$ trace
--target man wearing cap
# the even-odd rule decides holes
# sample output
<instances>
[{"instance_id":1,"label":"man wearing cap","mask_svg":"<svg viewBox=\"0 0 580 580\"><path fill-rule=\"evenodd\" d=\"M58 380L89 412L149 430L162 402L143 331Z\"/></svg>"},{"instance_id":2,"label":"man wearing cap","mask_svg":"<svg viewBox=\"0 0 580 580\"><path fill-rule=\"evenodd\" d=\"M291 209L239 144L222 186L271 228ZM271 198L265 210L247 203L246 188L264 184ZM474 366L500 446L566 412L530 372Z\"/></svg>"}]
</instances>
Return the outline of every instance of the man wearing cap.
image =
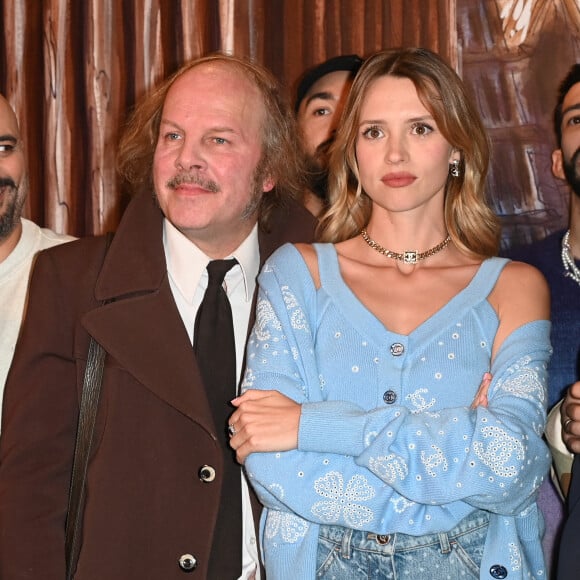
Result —
<instances>
[{"instance_id":1,"label":"man wearing cap","mask_svg":"<svg viewBox=\"0 0 580 580\"><path fill-rule=\"evenodd\" d=\"M310 175L310 186L304 197L304 206L317 217L323 211L327 200L328 151L334 136L352 81L363 61L357 54L336 56L306 71L300 79L296 94L295 109L298 127L305 154L307 158Z\"/></svg>"}]
</instances>

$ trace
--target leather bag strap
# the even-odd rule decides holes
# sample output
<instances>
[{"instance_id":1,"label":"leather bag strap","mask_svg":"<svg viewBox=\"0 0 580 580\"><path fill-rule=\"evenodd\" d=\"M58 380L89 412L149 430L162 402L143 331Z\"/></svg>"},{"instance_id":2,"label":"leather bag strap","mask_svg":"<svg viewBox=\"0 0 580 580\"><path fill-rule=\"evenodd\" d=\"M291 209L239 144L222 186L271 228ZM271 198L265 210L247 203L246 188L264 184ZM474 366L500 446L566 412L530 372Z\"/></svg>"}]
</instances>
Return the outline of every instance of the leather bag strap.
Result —
<instances>
[{"instance_id":1,"label":"leather bag strap","mask_svg":"<svg viewBox=\"0 0 580 580\"><path fill-rule=\"evenodd\" d=\"M104 365L106 352L95 339L91 336L89 347L81 397L69 496L65 534L66 580L73 580L79 553L85 498L86 477L100 396ZM112 234L107 234L106 238L105 257L112 238Z\"/></svg>"}]
</instances>

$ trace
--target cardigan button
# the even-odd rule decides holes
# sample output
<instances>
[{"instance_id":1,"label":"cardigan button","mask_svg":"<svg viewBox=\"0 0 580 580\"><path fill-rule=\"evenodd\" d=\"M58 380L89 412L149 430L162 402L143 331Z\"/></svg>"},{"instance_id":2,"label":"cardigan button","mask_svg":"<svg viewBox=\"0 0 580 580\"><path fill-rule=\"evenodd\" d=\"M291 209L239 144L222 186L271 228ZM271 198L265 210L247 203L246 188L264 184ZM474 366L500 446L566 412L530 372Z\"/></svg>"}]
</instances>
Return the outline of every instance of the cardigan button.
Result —
<instances>
[{"instance_id":1,"label":"cardigan button","mask_svg":"<svg viewBox=\"0 0 580 580\"><path fill-rule=\"evenodd\" d=\"M400 343L393 343L390 347L390 349L391 355L396 357L401 356L404 352L404 345Z\"/></svg>"},{"instance_id":2,"label":"cardigan button","mask_svg":"<svg viewBox=\"0 0 580 580\"><path fill-rule=\"evenodd\" d=\"M490 567L490 574L494 579L501 580L507 578L508 574L507 570L504 566L497 564L494 565Z\"/></svg>"},{"instance_id":3,"label":"cardigan button","mask_svg":"<svg viewBox=\"0 0 580 580\"><path fill-rule=\"evenodd\" d=\"M397 396L396 392L390 389L385 392L383 396L383 399L385 403L390 405L391 404L395 403Z\"/></svg>"},{"instance_id":4,"label":"cardigan button","mask_svg":"<svg viewBox=\"0 0 580 580\"><path fill-rule=\"evenodd\" d=\"M203 465L199 470L198 475L200 480L205 483L213 482L216 477L216 473L215 469L211 466L207 465Z\"/></svg>"},{"instance_id":5,"label":"cardigan button","mask_svg":"<svg viewBox=\"0 0 580 580\"><path fill-rule=\"evenodd\" d=\"M189 554L183 554L179 559L179 566L182 571L189 573L193 571L197 566L197 560L193 555Z\"/></svg>"}]
</instances>

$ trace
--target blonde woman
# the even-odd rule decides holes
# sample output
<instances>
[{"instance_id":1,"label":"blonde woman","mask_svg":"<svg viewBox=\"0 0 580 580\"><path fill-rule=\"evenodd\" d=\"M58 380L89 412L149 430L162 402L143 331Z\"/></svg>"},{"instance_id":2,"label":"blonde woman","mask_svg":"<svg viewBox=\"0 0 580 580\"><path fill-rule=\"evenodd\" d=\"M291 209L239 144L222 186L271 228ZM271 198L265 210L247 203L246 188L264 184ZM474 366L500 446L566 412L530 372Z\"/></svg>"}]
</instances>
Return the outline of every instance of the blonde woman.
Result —
<instances>
[{"instance_id":1,"label":"blonde woman","mask_svg":"<svg viewBox=\"0 0 580 580\"><path fill-rule=\"evenodd\" d=\"M540 541L542 524L536 504L537 490L549 468L549 453L541 438L545 422L546 365L550 355L548 291L543 277L531 266L497 258L499 226L483 195L490 148L482 123L458 76L439 56L421 48L377 53L366 61L353 83L331 159L331 206L322 221L322 244L285 246L269 259L261 275L257 320L248 347L244 394L233 402L238 407L230 419L231 443L264 505L261 540L269 580L304 578L411 578L415 580L458 578L544 578L545 572Z\"/></svg>"}]
</instances>

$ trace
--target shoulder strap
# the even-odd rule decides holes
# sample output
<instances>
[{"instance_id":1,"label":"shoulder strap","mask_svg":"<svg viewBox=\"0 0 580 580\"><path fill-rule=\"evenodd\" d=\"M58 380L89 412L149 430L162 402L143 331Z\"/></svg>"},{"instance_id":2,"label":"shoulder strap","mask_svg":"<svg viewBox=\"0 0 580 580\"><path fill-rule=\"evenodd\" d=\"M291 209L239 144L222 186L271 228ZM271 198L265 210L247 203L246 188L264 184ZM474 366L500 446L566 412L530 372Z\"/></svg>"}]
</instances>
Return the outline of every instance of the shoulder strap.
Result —
<instances>
[{"instance_id":1,"label":"shoulder strap","mask_svg":"<svg viewBox=\"0 0 580 580\"><path fill-rule=\"evenodd\" d=\"M86 476L93 436L94 428L100 395L104 364L105 352L101 345L91 336L89 347L80 404L78 424L73 462L67 514L65 538L66 570L66 580L72 580L79 554L81 531L84 508ZM106 237L106 242L103 262L110 245L113 235L109 232Z\"/></svg>"},{"instance_id":2,"label":"shoulder strap","mask_svg":"<svg viewBox=\"0 0 580 580\"><path fill-rule=\"evenodd\" d=\"M296 249L298 250L307 266L311 275L313 281L316 288L320 288L320 279L318 267L318 259L316 251L314 249L313 245L301 243L299 244L295 244Z\"/></svg>"},{"instance_id":3,"label":"shoulder strap","mask_svg":"<svg viewBox=\"0 0 580 580\"><path fill-rule=\"evenodd\" d=\"M483 299L487 299L487 298L494 288L498 280L500 275L504 268L510 261L509 259L500 257L492 257L483 261L470 286L474 289L472 290Z\"/></svg>"},{"instance_id":4,"label":"shoulder strap","mask_svg":"<svg viewBox=\"0 0 580 580\"><path fill-rule=\"evenodd\" d=\"M318 260L320 282L322 286L326 286L335 284L337 280L342 280L338 258L338 256L335 245L331 243L316 243L312 245L315 248Z\"/></svg>"}]
</instances>

